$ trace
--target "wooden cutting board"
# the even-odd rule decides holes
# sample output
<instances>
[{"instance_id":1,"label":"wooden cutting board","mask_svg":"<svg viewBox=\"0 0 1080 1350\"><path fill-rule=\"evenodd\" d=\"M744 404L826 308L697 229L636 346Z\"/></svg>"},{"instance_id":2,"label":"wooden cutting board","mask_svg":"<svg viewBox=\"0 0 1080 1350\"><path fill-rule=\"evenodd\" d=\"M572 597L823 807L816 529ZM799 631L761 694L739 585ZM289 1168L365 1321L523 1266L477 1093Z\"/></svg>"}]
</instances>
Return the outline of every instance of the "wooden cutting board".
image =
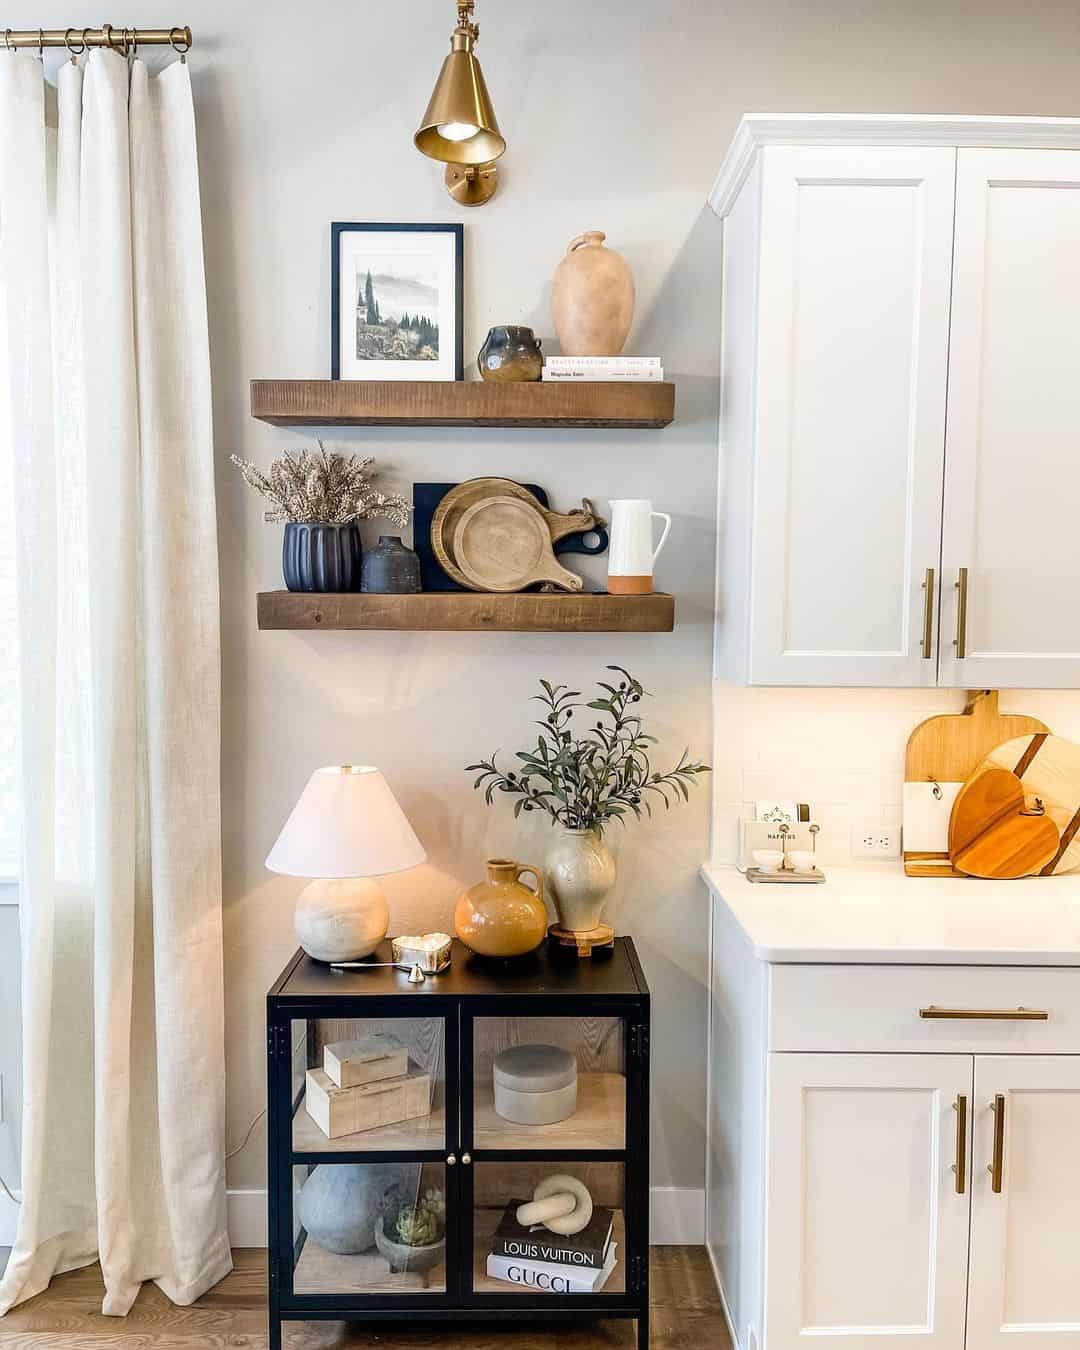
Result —
<instances>
[{"instance_id":1,"label":"wooden cutting board","mask_svg":"<svg viewBox=\"0 0 1080 1350\"><path fill-rule=\"evenodd\" d=\"M538 582L551 582L568 591L580 591L583 587L583 578L560 565L555 558L548 527L535 503L530 505L516 497L496 496L476 502L463 513L454 532L453 549L455 559L470 588L481 591L503 593L519 591Z\"/></svg>"},{"instance_id":2,"label":"wooden cutting board","mask_svg":"<svg viewBox=\"0 0 1080 1350\"><path fill-rule=\"evenodd\" d=\"M1016 776L1029 803L1036 799L1042 802L1047 816L1054 824L1060 836L1060 843L1055 855L1040 871L1041 875L1072 871L1080 866L1080 746L1061 737L1041 733L1015 739L998 746L987 756L983 767L1010 771Z\"/></svg>"},{"instance_id":3,"label":"wooden cutting board","mask_svg":"<svg viewBox=\"0 0 1080 1350\"><path fill-rule=\"evenodd\" d=\"M1060 830L1048 814L1033 807L1019 778L1009 769L985 762L960 791L953 806L949 826L949 854L953 867L963 875L992 879L1015 879L1040 873L1047 866L1052 867L1059 852Z\"/></svg>"},{"instance_id":4,"label":"wooden cutting board","mask_svg":"<svg viewBox=\"0 0 1080 1350\"><path fill-rule=\"evenodd\" d=\"M431 524L431 547L439 564L450 577L468 589L477 589L475 584L467 579L454 554L454 535L463 515L473 505L482 500L494 497L514 497L526 503L545 522L552 544L571 534L590 531L607 523L596 515L587 499L583 499L582 507L569 513L557 513L543 506L520 484L505 478L486 477L469 480L451 489L443 498L436 509Z\"/></svg>"},{"instance_id":5,"label":"wooden cutting board","mask_svg":"<svg viewBox=\"0 0 1080 1350\"><path fill-rule=\"evenodd\" d=\"M967 706L962 714L940 715L926 720L915 728L908 740L905 762L905 783L965 783L996 746L1015 738L1047 733L1049 729L1038 718L1017 714L1001 714L998 710L998 690L969 691ZM952 868L946 848L936 851L904 851L905 872L910 876L962 875ZM943 834L947 829L947 807L942 822Z\"/></svg>"}]
</instances>

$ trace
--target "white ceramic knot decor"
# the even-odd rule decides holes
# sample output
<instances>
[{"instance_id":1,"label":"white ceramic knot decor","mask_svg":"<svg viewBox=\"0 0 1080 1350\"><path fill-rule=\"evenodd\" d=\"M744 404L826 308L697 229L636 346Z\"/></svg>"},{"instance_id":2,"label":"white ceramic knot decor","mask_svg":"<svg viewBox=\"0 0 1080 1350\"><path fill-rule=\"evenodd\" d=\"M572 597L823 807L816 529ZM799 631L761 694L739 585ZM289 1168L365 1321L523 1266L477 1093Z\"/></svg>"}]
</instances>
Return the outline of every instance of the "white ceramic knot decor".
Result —
<instances>
[{"instance_id":1,"label":"white ceramic knot decor","mask_svg":"<svg viewBox=\"0 0 1080 1350\"><path fill-rule=\"evenodd\" d=\"M582 1231L589 1224L593 1211L592 1197L584 1183L571 1175L555 1174L541 1181L534 1189L532 1201L520 1205L516 1211L517 1222L524 1227L541 1224L556 1235L570 1236Z\"/></svg>"},{"instance_id":2,"label":"white ceramic knot decor","mask_svg":"<svg viewBox=\"0 0 1080 1350\"><path fill-rule=\"evenodd\" d=\"M493 1068L495 1112L501 1117L519 1124L536 1125L557 1123L573 1115L577 1105L577 1063L572 1051L540 1043L507 1047L496 1056Z\"/></svg>"}]
</instances>

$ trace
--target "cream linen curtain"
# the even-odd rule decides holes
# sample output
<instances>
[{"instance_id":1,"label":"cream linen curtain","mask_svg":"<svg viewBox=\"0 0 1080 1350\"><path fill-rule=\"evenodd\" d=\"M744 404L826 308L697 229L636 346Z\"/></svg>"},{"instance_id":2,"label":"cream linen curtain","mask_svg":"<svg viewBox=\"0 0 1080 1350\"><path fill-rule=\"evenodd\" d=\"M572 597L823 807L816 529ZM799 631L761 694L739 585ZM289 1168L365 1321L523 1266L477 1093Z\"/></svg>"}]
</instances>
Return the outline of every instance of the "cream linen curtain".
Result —
<instances>
[{"instance_id":1,"label":"cream linen curtain","mask_svg":"<svg viewBox=\"0 0 1080 1350\"><path fill-rule=\"evenodd\" d=\"M55 91L45 83L40 62L24 53L0 53L0 265L5 285L12 444L14 448L24 809L21 893L24 1047L22 1203L17 1239L0 1287L0 1313L45 1288L53 1274L100 1259L106 1289L103 1312L124 1315L144 1280L153 1279L177 1303L190 1303L229 1270L224 1173L224 1074L219 792L220 674L210 375L194 117L188 67L179 61L152 79L142 62L95 50L83 69L63 64Z\"/></svg>"}]
</instances>

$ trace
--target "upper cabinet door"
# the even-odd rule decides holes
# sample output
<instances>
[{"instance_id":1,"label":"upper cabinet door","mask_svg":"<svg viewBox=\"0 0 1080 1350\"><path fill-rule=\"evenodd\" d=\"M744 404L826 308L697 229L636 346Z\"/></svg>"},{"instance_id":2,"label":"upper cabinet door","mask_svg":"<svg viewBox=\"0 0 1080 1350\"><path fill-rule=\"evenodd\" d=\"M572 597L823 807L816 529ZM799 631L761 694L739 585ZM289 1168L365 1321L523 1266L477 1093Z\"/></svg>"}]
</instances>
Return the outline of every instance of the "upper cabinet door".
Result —
<instances>
[{"instance_id":1,"label":"upper cabinet door","mask_svg":"<svg viewBox=\"0 0 1080 1350\"><path fill-rule=\"evenodd\" d=\"M1077 583L1077 525L1080 509L1080 151L961 149L958 153L955 259L951 335L943 542L941 684L965 687L1080 687L1080 587ZM965 568L966 595L957 587Z\"/></svg>"},{"instance_id":2,"label":"upper cabinet door","mask_svg":"<svg viewBox=\"0 0 1080 1350\"><path fill-rule=\"evenodd\" d=\"M770 147L763 151L757 411L749 681L758 684L932 686L937 680L935 592L939 564L955 162L956 150L936 147Z\"/></svg>"},{"instance_id":3,"label":"upper cabinet door","mask_svg":"<svg viewBox=\"0 0 1080 1350\"><path fill-rule=\"evenodd\" d=\"M1074 1350L1080 1343L1080 1281L1078 1277L1078 1214L1080 1210L1080 1056L977 1056L975 1063L975 1094L971 1255L967 1345L975 1350Z\"/></svg>"}]
</instances>

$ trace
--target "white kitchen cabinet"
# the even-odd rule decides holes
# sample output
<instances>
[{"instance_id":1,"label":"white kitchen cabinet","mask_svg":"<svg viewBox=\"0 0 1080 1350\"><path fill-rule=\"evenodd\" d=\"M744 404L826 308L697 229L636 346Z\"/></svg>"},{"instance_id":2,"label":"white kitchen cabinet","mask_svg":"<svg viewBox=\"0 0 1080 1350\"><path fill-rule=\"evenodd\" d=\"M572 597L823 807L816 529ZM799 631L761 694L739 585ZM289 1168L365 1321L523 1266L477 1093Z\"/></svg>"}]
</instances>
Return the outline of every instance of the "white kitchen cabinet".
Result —
<instances>
[{"instance_id":1,"label":"white kitchen cabinet","mask_svg":"<svg viewBox=\"0 0 1080 1350\"><path fill-rule=\"evenodd\" d=\"M737 1350L788 1350L812 1340L844 1350L881 1350L882 1339L943 1350L1080 1350L1080 933L1074 880L1052 878L1019 908L1015 883L978 883L979 904L965 883L915 880L885 872L831 876L809 901L776 888L752 886L734 869L707 869L711 906L706 1241Z\"/></svg>"},{"instance_id":2,"label":"white kitchen cabinet","mask_svg":"<svg viewBox=\"0 0 1080 1350\"><path fill-rule=\"evenodd\" d=\"M845 1350L879 1350L882 1336L903 1336L906 1344L931 1350L950 1350L963 1345L966 1294L969 1211L966 1176L962 1193L952 1167L966 1158L967 1138L958 1149L956 1104L971 1101L972 1063L970 1056L776 1054L770 1058L767 1191L767 1345L792 1348L804 1337Z\"/></svg>"},{"instance_id":3,"label":"white kitchen cabinet","mask_svg":"<svg viewBox=\"0 0 1080 1350\"><path fill-rule=\"evenodd\" d=\"M1080 506L1080 268L1080 151L964 149L958 155L942 560L941 684L969 687L1080 687L1080 589L1076 584ZM964 647L959 648L961 568L966 588Z\"/></svg>"},{"instance_id":4,"label":"white kitchen cabinet","mask_svg":"<svg viewBox=\"0 0 1080 1350\"><path fill-rule=\"evenodd\" d=\"M1074 243L1080 235L1080 192L1080 148L1080 120L796 117L744 118L710 201L724 220L717 645L717 674L751 684L994 687L1080 687L1080 592L1071 584L1076 515L1080 502L1080 387L1075 319L1080 298Z\"/></svg>"},{"instance_id":5,"label":"white kitchen cabinet","mask_svg":"<svg viewBox=\"0 0 1080 1350\"><path fill-rule=\"evenodd\" d=\"M978 1056L975 1061L975 1155L985 1163L973 1173L970 1292L967 1342L971 1350L1076 1350L1080 1339L1080 1056ZM995 1165L995 1109L1003 1111L1004 1123L997 1152L1001 1175L999 1191L985 1161Z\"/></svg>"}]
</instances>

